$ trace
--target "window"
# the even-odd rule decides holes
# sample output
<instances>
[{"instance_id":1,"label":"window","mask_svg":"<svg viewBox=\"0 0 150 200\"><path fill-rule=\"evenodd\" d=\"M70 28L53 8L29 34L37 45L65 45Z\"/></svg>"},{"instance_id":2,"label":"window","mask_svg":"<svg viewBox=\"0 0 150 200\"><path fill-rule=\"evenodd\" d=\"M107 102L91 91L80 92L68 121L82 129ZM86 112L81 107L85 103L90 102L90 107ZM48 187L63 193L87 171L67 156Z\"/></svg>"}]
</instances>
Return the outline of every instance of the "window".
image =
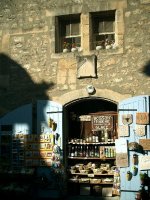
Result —
<instances>
[{"instance_id":1,"label":"window","mask_svg":"<svg viewBox=\"0 0 150 200\"><path fill-rule=\"evenodd\" d=\"M56 41L55 52L58 53L63 52L63 49L68 49L66 50L71 51L71 48L74 47L80 47L81 42L80 27L80 15L78 14L74 14L76 15L68 15L60 16L56 17L56 26L55 35Z\"/></svg>"},{"instance_id":2,"label":"window","mask_svg":"<svg viewBox=\"0 0 150 200\"><path fill-rule=\"evenodd\" d=\"M92 27L92 32L91 39L92 43L91 44L91 48L94 49L97 47L95 46L99 46L104 49L111 48L113 48L113 46L115 43L115 10L111 10L113 11L106 11L91 13Z\"/></svg>"}]
</instances>

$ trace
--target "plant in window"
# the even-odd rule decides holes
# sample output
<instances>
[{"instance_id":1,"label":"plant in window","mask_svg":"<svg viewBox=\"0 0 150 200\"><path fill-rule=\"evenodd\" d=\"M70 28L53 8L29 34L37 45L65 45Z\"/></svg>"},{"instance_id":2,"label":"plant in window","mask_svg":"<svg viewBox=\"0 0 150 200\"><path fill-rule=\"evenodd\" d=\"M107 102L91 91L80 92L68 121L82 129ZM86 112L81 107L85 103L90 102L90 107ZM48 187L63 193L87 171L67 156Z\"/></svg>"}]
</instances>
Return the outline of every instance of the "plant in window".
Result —
<instances>
[{"instance_id":1,"label":"plant in window","mask_svg":"<svg viewBox=\"0 0 150 200\"><path fill-rule=\"evenodd\" d=\"M72 45L71 51L73 52L77 51L77 44L76 43L72 43L71 47Z\"/></svg>"},{"instance_id":2,"label":"plant in window","mask_svg":"<svg viewBox=\"0 0 150 200\"><path fill-rule=\"evenodd\" d=\"M105 41L103 40L99 41L97 41L96 46L96 50L104 49Z\"/></svg>"},{"instance_id":3,"label":"plant in window","mask_svg":"<svg viewBox=\"0 0 150 200\"><path fill-rule=\"evenodd\" d=\"M111 43L111 40L106 39L105 42L105 48L107 49L111 49L112 46L111 45L112 41Z\"/></svg>"},{"instance_id":4,"label":"plant in window","mask_svg":"<svg viewBox=\"0 0 150 200\"><path fill-rule=\"evenodd\" d=\"M68 52L70 49L70 43L66 42L64 42L63 45L63 52Z\"/></svg>"}]
</instances>

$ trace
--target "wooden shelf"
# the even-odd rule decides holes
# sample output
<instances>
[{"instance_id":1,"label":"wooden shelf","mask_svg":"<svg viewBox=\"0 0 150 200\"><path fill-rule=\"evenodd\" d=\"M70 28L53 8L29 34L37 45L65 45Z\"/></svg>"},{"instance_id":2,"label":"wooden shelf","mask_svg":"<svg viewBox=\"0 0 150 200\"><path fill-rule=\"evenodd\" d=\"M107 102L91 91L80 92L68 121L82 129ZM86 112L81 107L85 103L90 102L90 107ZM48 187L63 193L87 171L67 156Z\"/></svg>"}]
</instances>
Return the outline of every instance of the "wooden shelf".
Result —
<instances>
[{"instance_id":1,"label":"wooden shelf","mask_svg":"<svg viewBox=\"0 0 150 200\"><path fill-rule=\"evenodd\" d=\"M68 157L68 159L75 159L79 160L77 159L81 160L79 159L86 160L90 159L93 160L91 159L96 160L94 159L103 160L115 160L116 158L115 157L109 158L106 157L106 158L92 157Z\"/></svg>"},{"instance_id":2,"label":"wooden shelf","mask_svg":"<svg viewBox=\"0 0 150 200\"><path fill-rule=\"evenodd\" d=\"M105 174L97 174L99 173L95 174L94 173L91 175L96 176L113 176L115 174L107 174L109 173ZM81 175L88 176L90 174L86 173L69 173L72 175Z\"/></svg>"},{"instance_id":3,"label":"wooden shelf","mask_svg":"<svg viewBox=\"0 0 150 200\"><path fill-rule=\"evenodd\" d=\"M114 142L86 142L82 143L76 142L68 142L68 144L79 145L110 145L110 144L114 145L116 143Z\"/></svg>"},{"instance_id":4,"label":"wooden shelf","mask_svg":"<svg viewBox=\"0 0 150 200\"><path fill-rule=\"evenodd\" d=\"M69 180L68 182L72 183L81 184L94 185L113 185L113 182L105 182L97 183L83 182L75 181Z\"/></svg>"}]
</instances>

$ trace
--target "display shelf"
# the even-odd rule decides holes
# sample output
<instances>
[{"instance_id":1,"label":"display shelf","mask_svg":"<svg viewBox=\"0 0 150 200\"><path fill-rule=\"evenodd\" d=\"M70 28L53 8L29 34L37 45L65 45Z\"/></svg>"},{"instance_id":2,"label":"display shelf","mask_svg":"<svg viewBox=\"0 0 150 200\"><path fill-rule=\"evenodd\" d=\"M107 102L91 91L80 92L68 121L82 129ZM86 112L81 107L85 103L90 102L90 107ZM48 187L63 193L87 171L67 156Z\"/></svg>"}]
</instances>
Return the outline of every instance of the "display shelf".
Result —
<instances>
[{"instance_id":1,"label":"display shelf","mask_svg":"<svg viewBox=\"0 0 150 200\"><path fill-rule=\"evenodd\" d=\"M92 174L95 176L113 176L115 174L111 173L113 174L106 173L108 174ZM72 175L79 175L88 176L88 173L69 173Z\"/></svg>"},{"instance_id":2,"label":"display shelf","mask_svg":"<svg viewBox=\"0 0 150 200\"><path fill-rule=\"evenodd\" d=\"M115 160L116 158L117 157L109 158L105 158L91 157L68 157L68 159L72 159L83 160L81 159L86 160Z\"/></svg>"},{"instance_id":3,"label":"display shelf","mask_svg":"<svg viewBox=\"0 0 150 200\"><path fill-rule=\"evenodd\" d=\"M80 184L93 185L113 185L113 182L105 182L97 183L83 182L76 182L69 180L70 183Z\"/></svg>"},{"instance_id":4,"label":"display shelf","mask_svg":"<svg viewBox=\"0 0 150 200\"><path fill-rule=\"evenodd\" d=\"M69 183L76 184L80 188L85 185L88 187L89 195L91 190L97 185L100 185L103 189L108 187L113 188L114 180L114 173L116 157L115 142L116 137L117 139L117 113L113 112L98 112L100 113L91 114L90 118L88 114L88 117L91 121L87 121L80 123L82 128L84 123L84 132L79 133L79 137L76 135L73 139L73 135L71 132L71 137L69 136L69 140L66 144L67 156L66 155L68 168L67 169L68 185L71 190ZM85 115L80 119L86 119ZM92 131L89 134L89 128ZM87 124L87 131L86 128L86 122Z\"/></svg>"}]
</instances>

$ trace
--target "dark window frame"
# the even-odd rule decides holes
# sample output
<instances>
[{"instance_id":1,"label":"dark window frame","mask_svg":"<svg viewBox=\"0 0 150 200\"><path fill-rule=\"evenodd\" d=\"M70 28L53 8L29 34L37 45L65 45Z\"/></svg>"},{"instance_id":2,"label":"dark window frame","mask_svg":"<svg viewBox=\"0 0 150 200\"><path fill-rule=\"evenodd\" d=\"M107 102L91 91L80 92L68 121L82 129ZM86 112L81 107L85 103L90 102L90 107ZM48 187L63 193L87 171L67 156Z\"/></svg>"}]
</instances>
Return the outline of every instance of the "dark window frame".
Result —
<instances>
[{"instance_id":1,"label":"dark window frame","mask_svg":"<svg viewBox=\"0 0 150 200\"><path fill-rule=\"evenodd\" d=\"M111 44L111 45L115 43L115 20L116 10L109 10L107 11L92 12L90 13L91 17L91 48L92 50L96 48L96 46L101 45L105 50L106 46L106 45ZM111 23L112 29L112 31L108 31L102 30L99 31L99 24L102 23L106 25L107 22Z\"/></svg>"},{"instance_id":2,"label":"dark window frame","mask_svg":"<svg viewBox=\"0 0 150 200\"><path fill-rule=\"evenodd\" d=\"M56 16L55 19L55 53L59 53L63 52L64 44L67 46L69 51L71 51L71 48L74 46L81 46L81 25L80 14L69 14L71 15L66 15ZM75 25L79 24L78 31L79 29L79 33L73 34L66 34L66 26L70 26L71 29L75 23Z\"/></svg>"}]
</instances>

